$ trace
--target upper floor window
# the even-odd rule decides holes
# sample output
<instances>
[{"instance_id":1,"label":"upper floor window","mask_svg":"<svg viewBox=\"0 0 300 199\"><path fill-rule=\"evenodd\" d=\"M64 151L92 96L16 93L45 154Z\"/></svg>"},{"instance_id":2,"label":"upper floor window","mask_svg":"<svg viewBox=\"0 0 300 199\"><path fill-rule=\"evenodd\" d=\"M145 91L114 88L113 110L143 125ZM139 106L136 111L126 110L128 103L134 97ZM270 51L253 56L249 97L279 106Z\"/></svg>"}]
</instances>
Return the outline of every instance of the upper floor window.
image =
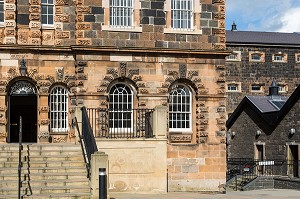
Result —
<instances>
[{"instance_id":1,"label":"upper floor window","mask_svg":"<svg viewBox=\"0 0 300 199\"><path fill-rule=\"evenodd\" d=\"M52 132L64 132L68 130L68 93L67 89L61 86L56 86L51 90L49 98L50 114L50 128Z\"/></svg>"},{"instance_id":2,"label":"upper floor window","mask_svg":"<svg viewBox=\"0 0 300 199\"><path fill-rule=\"evenodd\" d=\"M277 85L279 86L279 93L284 93L288 92L288 85L281 84Z\"/></svg>"},{"instance_id":3,"label":"upper floor window","mask_svg":"<svg viewBox=\"0 0 300 199\"><path fill-rule=\"evenodd\" d=\"M273 62L287 62L287 54L284 54L280 52L281 53L275 54L273 54L272 59Z\"/></svg>"},{"instance_id":4,"label":"upper floor window","mask_svg":"<svg viewBox=\"0 0 300 199\"><path fill-rule=\"evenodd\" d=\"M252 54L251 56L251 60L254 61L261 61L261 55L259 54Z\"/></svg>"},{"instance_id":5,"label":"upper floor window","mask_svg":"<svg viewBox=\"0 0 300 199\"><path fill-rule=\"evenodd\" d=\"M0 23L3 23L4 21L4 0L0 0Z\"/></svg>"},{"instance_id":6,"label":"upper floor window","mask_svg":"<svg viewBox=\"0 0 300 199\"><path fill-rule=\"evenodd\" d=\"M253 84L255 85L251 85L251 92L262 92L263 91L263 87L261 85Z\"/></svg>"},{"instance_id":7,"label":"upper floor window","mask_svg":"<svg viewBox=\"0 0 300 199\"><path fill-rule=\"evenodd\" d=\"M127 27L132 27L133 25L133 0L110 0L110 26L113 27L122 28Z\"/></svg>"},{"instance_id":8,"label":"upper floor window","mask_svg":"<svg viewBox=\"0 0 300 199\"><path fill-rule=\"evenodd\" d=\"M233 52L229 55L226 57L226 61L241 61L241 52L239 51L235 51Z\"/></svg>"},{"instance_id":9,"label":"upper floor window","mask_svg":"<svg viewBox=\"0 0 300 199\"><path fill-rule=\"evenodd\" d=\"M227 91L230 92L238 92L240 89L240 85L237 83L229 83L227 86Z\"/></svg>"},{"instance_id":10,"label":"upper floor window","mask_svg":"<svg viewBox=\"0 0 300 199\"><path fill-rule=\"evenodd\" d=\"M171 25L173 29L180 29L187 30L192 29L193 25L193 0L171 0Z\"/></svg>"},{"instance_id":11,"label":"upper floor window","mask_svg":"<svg viewBox=\"0 0 300 199\"><path fill-rule=\"evenodd\" d=\"M54 0L41 0L41 21L42 25L48 26L52 26L54 23Z\"/></svg>"},{"instance_id":12,"label":"upper floor window","mask_svg":"<svg viewBox=\"0 0 300 199\"><path fill-rule=\"evenodd\" d=\"M126 85L121 83L117 83L110 89L109 94L109 127L111 132L120 132L119 130L128 132L132 130L133 126L133 93L129 86Z\"/></svg>"},{"instance_id":13,"label":"upper floor window","mask_svg":"<svg viewBox=\"0 0 300 199\"><path fill-rule=\"evenodd\" d=\"M300 54L296 54L295 56L296 60L296 63L300 63Z\"/></svg>"},{"instance_id":14,"label":"upper floor window","mask_svg":"<svg viewBox=\"0 0 300 199\"><path fill-rule=\"evenodd\" d=\"M185 86L181 84L177 84L172 87L172 89L170 93L169 112L169 127L170 131L176 132L181 131L179 132L186 131L191 131L192 127L191 123L192 111L192 98L190 90Z\"/></svg>"}]
</instances>

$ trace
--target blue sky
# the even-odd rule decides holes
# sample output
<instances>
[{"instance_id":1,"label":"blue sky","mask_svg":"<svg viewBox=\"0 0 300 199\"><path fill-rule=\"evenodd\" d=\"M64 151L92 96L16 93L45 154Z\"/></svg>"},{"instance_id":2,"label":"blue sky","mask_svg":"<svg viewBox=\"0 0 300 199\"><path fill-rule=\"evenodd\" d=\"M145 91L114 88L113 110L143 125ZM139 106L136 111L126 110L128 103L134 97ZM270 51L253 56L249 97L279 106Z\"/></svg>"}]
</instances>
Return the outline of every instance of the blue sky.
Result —
<instances>
[{"instance_id":1,"label":"blue sky","mask_svg":"<svg viewBox=\"0 0 300 199\"><path fill-rule=\"evenodd\" d=\"M237 30L258 31L264 31L287 32L300 32L300 0L226 0L226 28L227 30L231 29L231 25L234 20L237 25Z\"/></svg>"}]
</instances>

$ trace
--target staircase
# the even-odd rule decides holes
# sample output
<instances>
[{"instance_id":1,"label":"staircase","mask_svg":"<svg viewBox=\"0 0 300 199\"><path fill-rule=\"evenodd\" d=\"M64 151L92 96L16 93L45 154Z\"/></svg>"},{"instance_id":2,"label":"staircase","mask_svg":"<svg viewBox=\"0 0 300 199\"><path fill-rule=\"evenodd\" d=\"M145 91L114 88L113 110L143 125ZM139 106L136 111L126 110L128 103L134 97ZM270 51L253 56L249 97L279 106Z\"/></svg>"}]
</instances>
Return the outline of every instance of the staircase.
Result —
<instances>
[{"instance_id":1,"label":"staircase","mask_svg":"<svg viewBox=\"0 0 300 199\"><path fill-rule=\"evenodd\" d=\"M227 191L242 191L244 186L246 185L257 177L258 176L248 176L246 177L242 175L237 175L237 179L236 180L234 176L231 180L227 181L227 183L226 188L227 186Z\"/></svg>"},{"instance_id":2,"label":"staircase","mask_svg":"<svg viewBox=\"0 0 300 199\"><path fill-rule=\"evenodd\" d=\"M22 182L21 193L21 198L37 198L41 199L46 198L54 198L61 199L72 198L85 199L90 198L90 191L89 180L87 177L87 172L80 145L64 143L65 144L23 144L22 159L22 167L21 178ZM0 198L18 198L18 170L19 148L18 144L0 144Z\"/></svg>"}]
</instances>

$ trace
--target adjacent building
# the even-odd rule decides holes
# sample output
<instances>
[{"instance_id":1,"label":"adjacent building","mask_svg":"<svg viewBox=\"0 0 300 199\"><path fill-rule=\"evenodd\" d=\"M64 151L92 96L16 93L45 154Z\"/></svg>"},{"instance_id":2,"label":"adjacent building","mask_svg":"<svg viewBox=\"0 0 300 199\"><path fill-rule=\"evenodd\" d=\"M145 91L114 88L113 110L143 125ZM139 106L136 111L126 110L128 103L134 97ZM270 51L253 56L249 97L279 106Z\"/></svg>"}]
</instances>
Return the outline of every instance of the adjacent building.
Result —
<instances>
[{"instance_id":1,"label":"adjacent building","mask_svg":"<svg viewBox=\"0 0 300 199\"><path fill-rule=\"evenodd\" d=\"M85 106L94 116L90 116L99 150L107 153L109 157L109 191L139 192L194 191L220 191L220 185L225 183L226 161L226 152L225 123L227 115L226 109L225 58L228 53L225 48L225 0L109 0L75 0L0 0L0 141L7 144L18 142L18 121L20 114L23 118L24 134L24 142L49 144L75 142L78 136L72 126L72 119L77 113L80 107Z\"/></svg>"}]
</instances>

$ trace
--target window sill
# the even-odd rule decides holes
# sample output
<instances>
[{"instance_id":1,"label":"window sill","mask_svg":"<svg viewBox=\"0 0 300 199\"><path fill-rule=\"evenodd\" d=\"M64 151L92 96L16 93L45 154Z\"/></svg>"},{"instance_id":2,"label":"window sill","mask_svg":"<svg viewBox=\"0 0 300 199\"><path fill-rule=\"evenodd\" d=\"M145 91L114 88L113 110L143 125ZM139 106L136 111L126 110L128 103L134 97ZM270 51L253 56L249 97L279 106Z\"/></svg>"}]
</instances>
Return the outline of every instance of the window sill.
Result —
<instances>
[{"instance_id":1,"label":"window sill","mask_svg":"<svg viewBox=\"0 0 300 199\"><path fill-rule=\"evenodd\" d=\"M242 60L226 60L226 62L240 62Z\"/></svg>"},{"instance_id":2,"label":"window sill","mask_svg":"<svg viewBox=\"0 0 300 199\"><path fill-rule=\"evenodd\" d=\"M43 25L42 23L42 29L54 29L54 25Z\"/></svg>"},{"instance_id":3,"label":"window sill","mask_svg":"<svg viewBox=\"0 0 300 199\"><path fill-rule=\"evenodd\" d=\"M172 34L202 34L202 30L190 29L191 30L181 29L183 30L178 29L168 28L164 28L164 33L169 34L167 33Z\"/></svg>"},{"instance_id":4,"label":"window sill","mask_svg":"<svg viewBox=\"0 0 300 199\"><path fill-rule=\"evenodd\" d=\"M122 28L112 27L105 25L102 26L102 31L109 31L124 32L142 32L142 27L126 27Z\"/></svg>"},{"instance_id":5,"label":"window sill","mask_svg":"<svg viewBox=\"0 0 300 199\"><path fill-rule=\"evenodd\" d=\"M183 129L169 129L169 134L193 134L193 131L190 129L185 130Z\"/></svg>"}]
</instances>

